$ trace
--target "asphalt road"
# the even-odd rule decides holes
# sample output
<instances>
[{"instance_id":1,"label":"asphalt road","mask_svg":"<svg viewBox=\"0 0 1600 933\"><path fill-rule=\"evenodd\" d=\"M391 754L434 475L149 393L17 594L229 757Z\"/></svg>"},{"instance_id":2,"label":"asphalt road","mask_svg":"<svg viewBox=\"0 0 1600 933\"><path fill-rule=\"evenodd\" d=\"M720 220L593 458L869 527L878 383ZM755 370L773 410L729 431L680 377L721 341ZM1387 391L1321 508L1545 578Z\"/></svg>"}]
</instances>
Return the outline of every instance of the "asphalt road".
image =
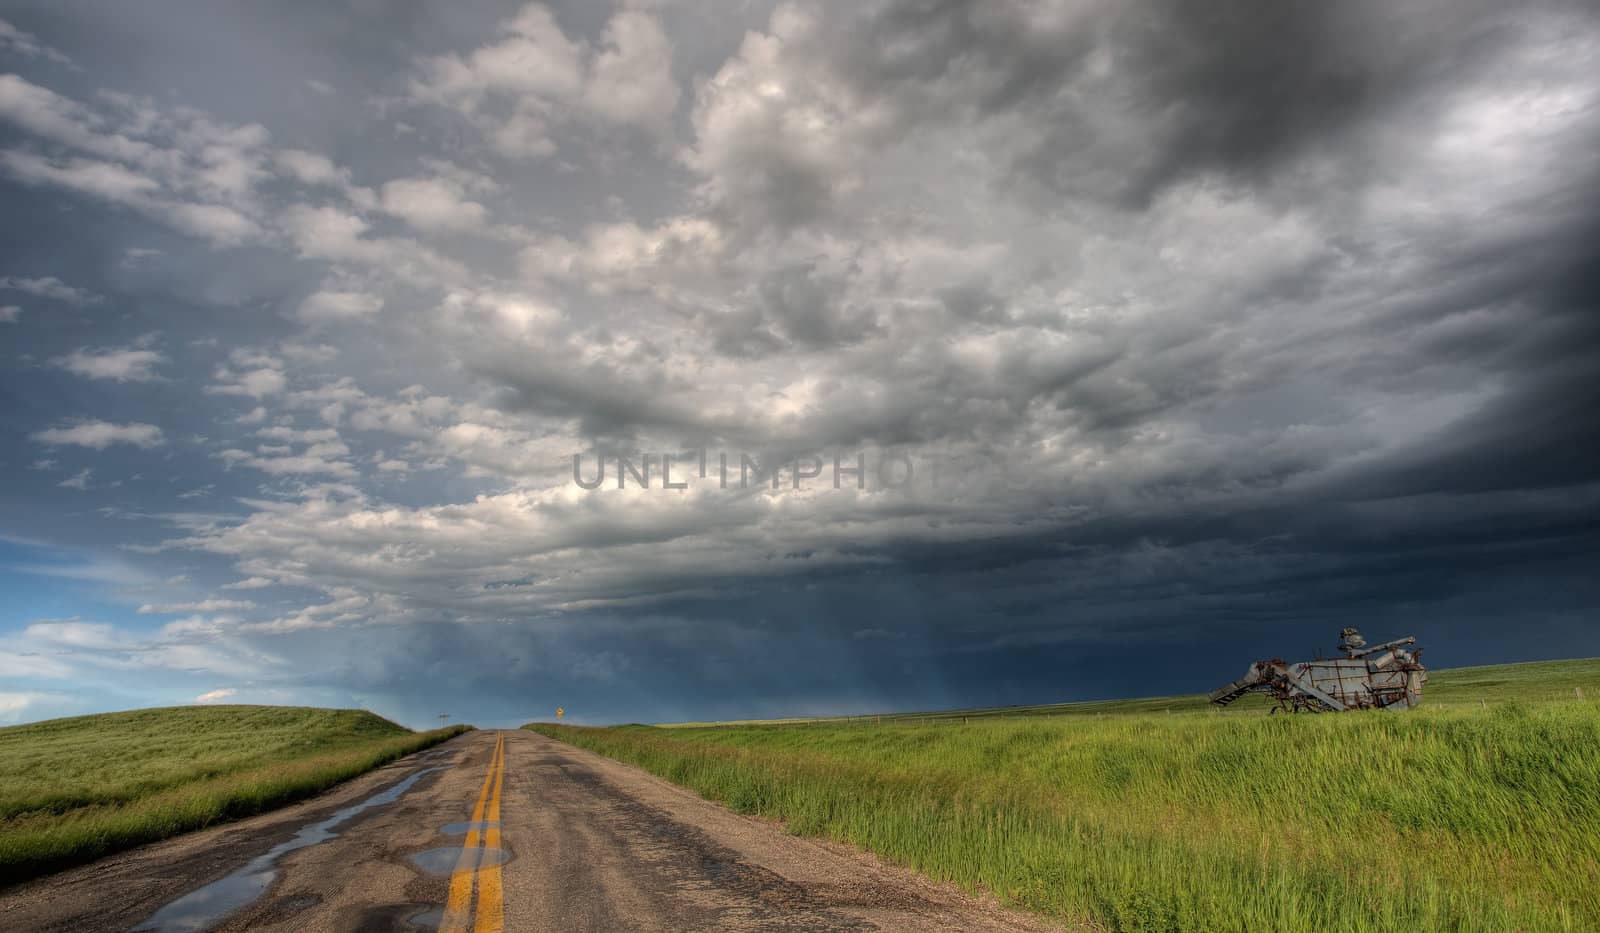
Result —
<instances>
[{"instance_id":1,"label":"asphalt road","mask_svg":"<svg viewBox=\"0 0 1600 933\"><path fill-rule=\"evenodd\" d=\"M790 836L771 823L743 817L633 768L525 731L480 731L365 775L320 797L273 813L147 846L0 893L0 931L236 930L314 931L538 931L905 930L1028 931L1060 928L996 907L843 846Z\"/></svg>"}]
</instances>

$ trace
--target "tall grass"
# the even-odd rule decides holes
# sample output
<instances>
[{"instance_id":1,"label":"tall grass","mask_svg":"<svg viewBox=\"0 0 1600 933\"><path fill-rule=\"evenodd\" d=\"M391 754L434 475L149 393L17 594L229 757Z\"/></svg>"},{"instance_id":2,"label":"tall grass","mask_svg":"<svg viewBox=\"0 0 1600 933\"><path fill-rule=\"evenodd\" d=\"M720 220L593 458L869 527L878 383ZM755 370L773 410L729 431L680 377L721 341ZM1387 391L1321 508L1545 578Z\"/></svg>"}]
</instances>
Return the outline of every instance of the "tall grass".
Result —
<instances>
[{"instance_id":1,"label":"tall grass","mask_svg":"<svg viewBox=\"0 0 1600 933\"><path fill-rule=\"evenodd\" d=\"M940 879L993 892L1012 905L1122 931L1600 930L1600 704L1575 701L1316 716L1244 716L1197 712L988 720L930 725L910 724L586 729L535 724L536 731L636 764L743 812L785 820L791 831L851 842Z\"/></svg>"},{"instance_id":2,"label":"tall grass","mask_svg":"<svg viewBox=\"0 0 1600 933\"><path fill-rule=\"evenodd\" d=\"M223 706L160 709L72 718L0 729L0 885L13 883L126 848L287 804L467 730L461 726L417 734L365 711L269 707Z\"/></svg>"},{"instance_id":3,"label":"tall grass","mask_svg":"<svg viewBox=\"0 0 1600 933\"><path fill-rule=\"evenodd\" d=\"M1429 707L1471 705L1518 700L1540 702L1600 696L1600 658L1531 662L1437 670L1431 672L1424 699ZM1218 712L1204 693L1021 706L893 713L876 715L661 724L669 728L720 725L792 724L836 720L847 722L869 720L875 723L898 722L928 723L1039 716L1089 716L1142 712L1162 713L1192 711ZM1220 712L1232 715L1255 715L1266 711L1275 704L1262 694L1250 694ZM1221 672L1233 676L1243 672L1243 664L1238 671Z\"/></svg>"}]
</instances>

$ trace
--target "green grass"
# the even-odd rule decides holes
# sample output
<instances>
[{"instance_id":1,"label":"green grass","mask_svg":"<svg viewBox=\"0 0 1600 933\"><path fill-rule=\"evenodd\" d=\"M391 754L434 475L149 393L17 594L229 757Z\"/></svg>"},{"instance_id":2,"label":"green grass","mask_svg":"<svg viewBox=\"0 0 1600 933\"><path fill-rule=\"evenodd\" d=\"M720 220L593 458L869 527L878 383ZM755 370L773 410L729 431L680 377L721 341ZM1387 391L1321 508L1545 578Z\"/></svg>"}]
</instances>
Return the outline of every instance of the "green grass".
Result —
<instances>
[{"instance_id":1,"label":"green grass","mask_svg":"<svg viewBox=\"0 0 1600 933\"><path fill-rule=\"evenodd\" d=\"M1600 659L1574 659L1449 669L1432 671L1424 695L1427 706L1477 705L1515 700L1538 702L1583 697L1600 699ZM1205 694L1179 695L1005 707L888 713L878 715L669 723L659 724L664 728L790 724L808 724L822 722L924 723L1009 718L1028 716L1088 715L1198 711L1254 714L1266 711L1273 703L1261 694L1249 695L1221 711L1210 706ZM1218 685L1245 672L1242 663L1237 671L1223 671L1230 676L1218 677Z\"/></svg>"},{"instance_id":2,"label":"green grass","mask_svg":"<svg viewBox=\"0 0 1600 933\"><path fill-rule=\"evenodd\" d=\"M637 765L744 812L784 820L791 831L854 843L937 878L990 891L1012 905L1109 929L1133 931L1597 930L1600 922L1600 660L1437 671L1418 712L1288 716L1212 711L1170 699L1089 705L1001 717L974 714L926 723L894 719L667 729L637 725L601 730L533 724L529 728Z\"/></svg>"},{"instance_id":3,"label":"green grass","mask_svg":"<svg viewBox=\"0 0 1600 933\"><path fill-rule=\"evenodd\" d=\"M419 734L365 711L259 706L200 706L145 710L61 719L0 729L0 886L98 857L111 852L281 806L466 731L464 725Z\"/></svg>"}]
</instances>

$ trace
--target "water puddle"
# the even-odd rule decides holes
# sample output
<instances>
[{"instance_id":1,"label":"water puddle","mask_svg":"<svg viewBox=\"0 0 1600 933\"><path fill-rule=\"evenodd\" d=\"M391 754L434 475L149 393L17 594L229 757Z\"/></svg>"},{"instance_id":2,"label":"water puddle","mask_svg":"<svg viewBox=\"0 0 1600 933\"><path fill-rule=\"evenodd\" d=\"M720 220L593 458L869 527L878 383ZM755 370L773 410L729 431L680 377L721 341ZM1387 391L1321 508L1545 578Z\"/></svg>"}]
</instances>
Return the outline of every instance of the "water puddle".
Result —
<instances>
[{"instance_id":1,"label":"water puddle","mask_svg":"<svg viewBox=\"0 0 1600 933\"><path fill-rule=\"evenodd\" d=\"M428 873L440 876L449 876L459 867L464 870L475 870L480 868L504 864L508 857L505 849L484 847L473 849L464 849L460 846L426 850L410 856L411 861L419 868ZM461 861L465 852L465 862Z\"/></svg>"},{"instance_id":2,"label":"water puddle","mask_svg":"<svg viewBox=\"0 0 1600 933\"><path fill-rule=\"evenodd\" d=\"M473 830L484 831L491 827L497 827L501 824L497 821L485 821L473 822L469 821L446 824L439 831L446 835L463 835Z\"/></svg>"},{"instance_id":3,"label":"water puddle","mask_svg":"<svg viewBox=\"0 0 1600 933\"><path fill-rule=\"evenodd\" d=\"M148 919L133 928L131 933L181 933L204 930L252 902L269 888L277 875L276 861L288 852L320 843L337 836L335 827L367 809L392 803L409 790L416 781L428 773L444 770L445 765L420 769L388 789L342 809L320 822L303 828L292 838L276 846L231 874L167 904Z\"/></svg>"},{"instance_id":4,"label":"water puddle","mask_svg":"<svg viewBox=\"0 0 1600 933\"><path fill-rule=\"evenodd\" d=\"M434 907L415 914L407 918L406 923L413 928L422 930L437 929L442 925L444 913L444 907Z\"/></svg>"}]
</instances>

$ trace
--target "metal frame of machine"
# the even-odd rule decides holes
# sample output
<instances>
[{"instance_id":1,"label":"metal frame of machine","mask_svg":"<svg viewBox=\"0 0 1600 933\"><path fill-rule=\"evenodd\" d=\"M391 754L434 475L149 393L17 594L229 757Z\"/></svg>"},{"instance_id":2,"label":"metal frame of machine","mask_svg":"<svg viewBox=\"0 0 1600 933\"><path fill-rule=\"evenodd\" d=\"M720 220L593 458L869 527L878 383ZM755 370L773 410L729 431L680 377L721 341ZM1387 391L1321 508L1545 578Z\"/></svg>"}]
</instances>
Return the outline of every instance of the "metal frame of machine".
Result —
<instances>
[{"instance_id":1,"label":"metal frame of machine","mask_svg":"<svg viewBox=\"0 0 1600 933\"><path fill-rule=\"evenodd\" d=\"M1276 659L1255 662L1242 677L1210 693L1210 702L1223 707L1251 692L1265 692L1278 701L1272 712L1335 712L1359 709L1411 709L1420 704L1422 687L1427 681L1426 670L1420 661L1421 649L1412 648L1417 639L1408 637L1369 647L1356 628L1344 628L1338 644L1345 657L1292 663Z\"/></svg>"}]
</instances>

